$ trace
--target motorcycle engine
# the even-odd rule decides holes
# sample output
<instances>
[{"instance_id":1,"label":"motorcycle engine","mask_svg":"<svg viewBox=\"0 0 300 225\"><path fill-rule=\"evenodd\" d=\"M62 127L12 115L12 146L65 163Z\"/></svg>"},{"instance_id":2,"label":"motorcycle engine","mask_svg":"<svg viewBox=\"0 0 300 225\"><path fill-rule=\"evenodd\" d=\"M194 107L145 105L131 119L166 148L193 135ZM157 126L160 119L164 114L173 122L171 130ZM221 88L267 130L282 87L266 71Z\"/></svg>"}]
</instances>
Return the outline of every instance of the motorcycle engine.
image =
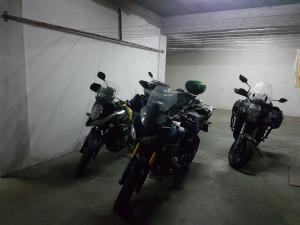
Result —
<instances>
[{"instance_id":1,"label":"motorcycle engine","mask_svg":"<svg viewBox=\"0 0 300 225\"><path fill-rule=\"evenodd\" d=\"M128 126L126 125L119 125L121 126L116 126L110 129L106 137L105 143L108 150L114 152L119 151L126 147L129 139L130 131Z\"/></svg>"}]
</instances>

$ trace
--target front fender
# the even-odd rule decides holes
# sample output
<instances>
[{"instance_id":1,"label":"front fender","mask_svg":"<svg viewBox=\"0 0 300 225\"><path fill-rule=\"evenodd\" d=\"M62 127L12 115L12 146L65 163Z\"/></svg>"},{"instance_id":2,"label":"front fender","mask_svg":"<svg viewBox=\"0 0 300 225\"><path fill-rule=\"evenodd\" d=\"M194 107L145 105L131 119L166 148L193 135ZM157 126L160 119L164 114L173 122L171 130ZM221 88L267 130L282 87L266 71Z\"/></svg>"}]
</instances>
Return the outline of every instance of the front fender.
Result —
<instances>
[{"instance_id":1,"label":"front fender","mask_svg":"<svg viewBox=\"0 0 300 225\"><path fill-rule=\"evenodd\" d=\"M103 118L93 121L92 122L90 117L86 123L87 126L98 126L98 127L102 126L110 121L123 114L127 111L124 110L120 110L120 111L115 112L108 116L104 118Z\"/></svg>"},{"instance_id":2,"label":"front fender","mask_svg":"<svg viewBox=\"0 0 300 225\"><path fill-rule=\"evenodd\" d=\"M103 131L95 127L93 127L90 131L90 132L86 138L80 152L82 153L87 149L89 149L93 151L94 153L94 159L101 148L104 141L103 138L104 138Z\"/></svg>"},{"instance_id":3,"label":"front fender","mask_svg":"<svg viewBox=\"0 0 300 225\"><path fill-rule=\"evenodd\" d=\"M244 123L243 127L238 139L238 142L240 142L240 140L245 139L249 140L251 142L256 144L257 142L255 136L256 138L257 129L258 131L257 127L254 127L253 124L245 123Z\"/></svg>"}]
</instances>

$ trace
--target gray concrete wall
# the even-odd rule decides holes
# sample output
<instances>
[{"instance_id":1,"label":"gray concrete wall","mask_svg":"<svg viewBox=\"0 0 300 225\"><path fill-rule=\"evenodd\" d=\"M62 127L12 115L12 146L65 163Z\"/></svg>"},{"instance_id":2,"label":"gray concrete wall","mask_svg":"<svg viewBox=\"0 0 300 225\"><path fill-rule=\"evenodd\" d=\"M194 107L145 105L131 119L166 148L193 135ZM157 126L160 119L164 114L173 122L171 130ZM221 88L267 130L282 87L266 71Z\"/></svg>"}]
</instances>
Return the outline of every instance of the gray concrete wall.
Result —
<instances>
[{"instance_id":1,"label":"gray concrete wall","mask_svg":"<svg viewBox=\"0 0 300 225\"><path fill-rule=\"evenodd\" d=\"M157 53L110 43L22 24L11 21L5 22L1 20L0 29L1 58L0 65L1 76L0 89L0 129L0 174L7 174L26 167L67 153L76 149L88 131L84 124L86 119L85 112L90 111L95 96L89 89L89 85L93 82L100 82L96 75L99 70L104 71L109 79L119 91L118 96L123 99L131 98L135 93L143 91L137 81L141 79L149 79L147 72L151 71L160 79L164 79L164 63L165 54ZM94 0L1 0L0 11L7 10L10 14L32 19L88 31L112 37L118 37L118 13L115 8ZM156 26L127 9L123 11L124 40L155 48L166 49L165 37L160 33L160 27Z\"/></svg>"},{"instance_id":2,"label":"gray concrete wall","mask_svg":"<svg viewBox=\"0 0 300 225\"><path fill-rule=\"evenodd\" d=\"M0 116L0 176L9 172L14 171L21 167L25 159L29 152L29 142L28 119L26 81L24 47L23 32L23 26L19 23L11 22L6 24L1 17L0 24ZM22 1L0 0L0 13L7 9L11 14L22 16Z\"/></svg>"}]
</instances>

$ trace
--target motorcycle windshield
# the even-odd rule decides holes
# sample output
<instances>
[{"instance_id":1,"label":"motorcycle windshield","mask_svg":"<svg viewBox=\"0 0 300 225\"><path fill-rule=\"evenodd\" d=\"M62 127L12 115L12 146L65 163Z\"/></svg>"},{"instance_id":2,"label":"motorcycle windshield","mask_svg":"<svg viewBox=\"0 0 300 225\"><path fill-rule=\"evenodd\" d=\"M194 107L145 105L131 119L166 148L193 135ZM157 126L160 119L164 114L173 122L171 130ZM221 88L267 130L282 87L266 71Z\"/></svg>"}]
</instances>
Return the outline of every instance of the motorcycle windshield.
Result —
<instances>
[{"instance_id":1,"label":"motorcycle windshield","mask_svg":"<svg viewBox=\"0 0 300 225\"><path fill-rule=\"evenodd\" d=\"M171 107L177 103L177 92L172 90L167 86L156 86L152 91L150 95L146 106L149 106L155 104L159 104L160 106L160 110L164 112L167 112Z\"/></svg>"},{"instance_id":2,"label":"motorcycle windshield","mask_svg":"<svg viewBox=\"0 0 300 225\"><path fill-rule=\"evenodd\" d=\"M263 102L267 104L270 104L272 101L272 85L266 82L259 82L251 89L249 97L252 100L258 100Z\"/></svg>"},{"instance_id":3,"label":"motorcycle windshield","mask_svg":"<svg viewBox=\"0 0 300 225\"><path fill-rule=\"evenodd\" d=\"M107 101L112 101L114 98L116 94L116 90L114 88L110 87L101 87L97 92L97 98L99 98L103 99Z\"/></svg>"},{"instance_id":4,"label":"motorcycle windshield","mask_svg":"<svg viewBox=\"0 0 300 225\"><path fill-rule=\"evenodd\" d=\"M142 108L141 113L141 118L142 122L145 126L150 125L154 125L159 122L164 122L165 120L165 115L171 107L175 105L177 101L177 92L172 90L167 86L157 86L152 90L148 100L146 106Z\"/></svg>"}]
</instances>

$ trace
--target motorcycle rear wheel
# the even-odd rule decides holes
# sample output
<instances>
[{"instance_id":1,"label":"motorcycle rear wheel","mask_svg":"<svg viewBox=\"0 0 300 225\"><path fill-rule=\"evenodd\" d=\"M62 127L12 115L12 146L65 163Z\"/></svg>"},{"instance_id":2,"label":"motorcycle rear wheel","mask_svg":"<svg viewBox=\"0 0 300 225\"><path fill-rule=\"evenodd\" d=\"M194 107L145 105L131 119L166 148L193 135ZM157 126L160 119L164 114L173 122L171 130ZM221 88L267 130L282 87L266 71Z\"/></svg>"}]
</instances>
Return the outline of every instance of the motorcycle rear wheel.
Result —
<instances>
[{"instance_id":1,"label":"motorcycle rear wheel","mask_svg":"<svg viewBox=\"0 0 300 225\"><path fill-rule=\"evenodd\" d=\"M252 142L246 139L244 140L237 147L237 141L234 141L234 142L231 147L228 156L228 158L230 166L235 169L238 170L247 165L252 158L253 156L256 145Z\"/></svg>"},{"instance_id":2,"label":"motorcycle rear wheel","mask_svg":"<svg viewBox=\"0 0 300 225\"><path fill-rule=\"evenodd\" d=\"M191 148L189 148L187 153L186 153L184 165L188 167L191 163L195 157L197 153L199 147L200 141L199 137L197 136L199 135L195 135L193 138L192 146L188 146Z\"/></svg>"}]
</instances>

